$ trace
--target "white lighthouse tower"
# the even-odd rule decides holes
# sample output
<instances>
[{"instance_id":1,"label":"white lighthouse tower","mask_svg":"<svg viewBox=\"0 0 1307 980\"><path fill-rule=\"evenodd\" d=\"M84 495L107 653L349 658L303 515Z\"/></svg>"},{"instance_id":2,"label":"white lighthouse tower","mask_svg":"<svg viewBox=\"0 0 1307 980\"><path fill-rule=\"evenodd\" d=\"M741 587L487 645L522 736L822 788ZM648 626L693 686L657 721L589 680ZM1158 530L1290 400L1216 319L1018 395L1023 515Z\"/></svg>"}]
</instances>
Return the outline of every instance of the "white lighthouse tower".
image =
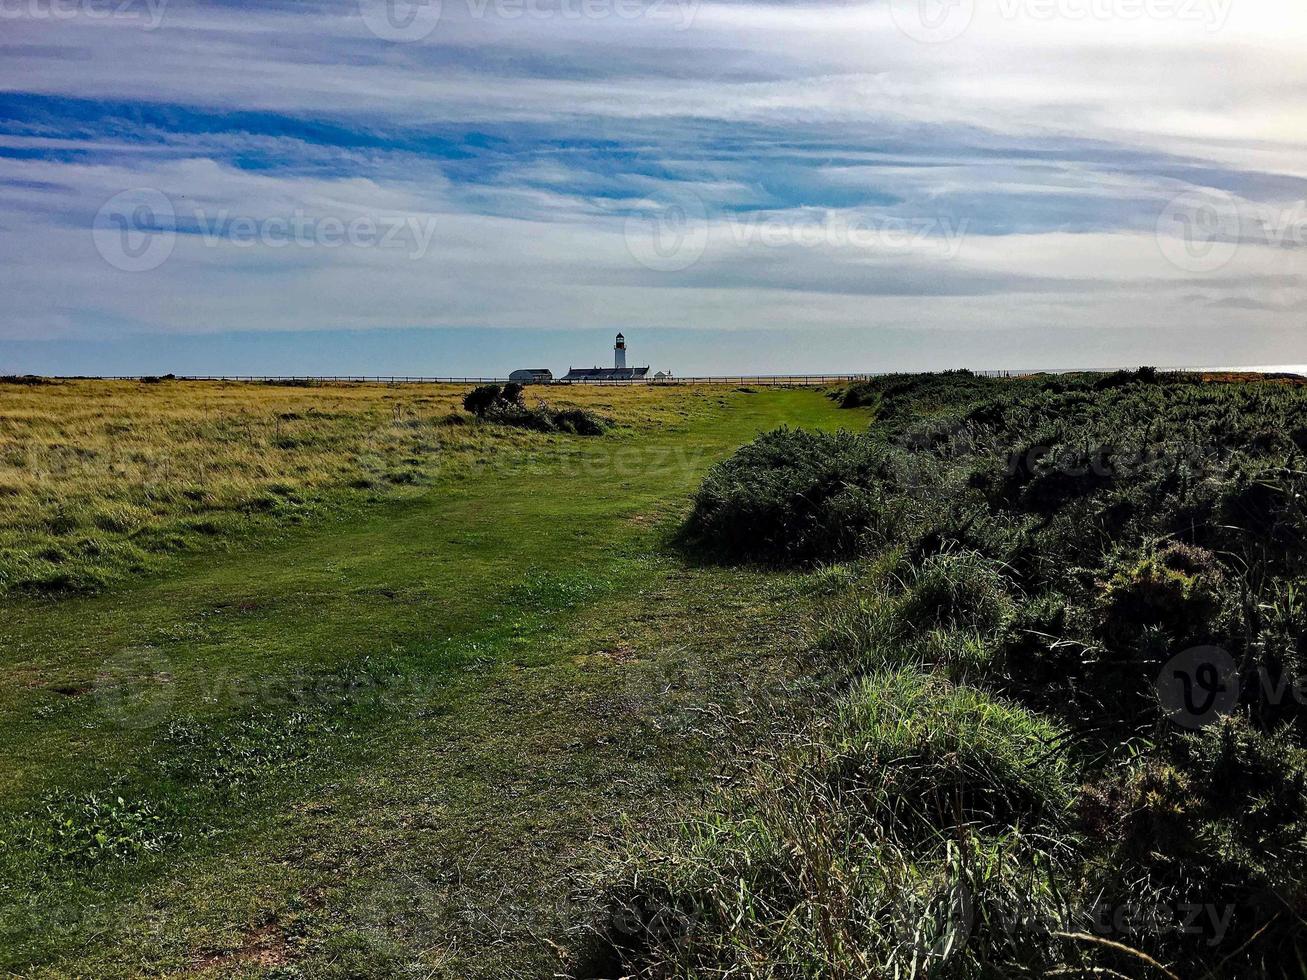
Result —
<instances>
[{"instance_id":1,"label":"white lighthouse tower","mask_svg":"<svg viewBox=\"0 0 1307 980\"><path fill-rule=\"evenodd\" d=\"M622 369L626 368L626 347L623 334L617 333L614 350L614 365L615 369Z\"/></svg>"}]
</instances>

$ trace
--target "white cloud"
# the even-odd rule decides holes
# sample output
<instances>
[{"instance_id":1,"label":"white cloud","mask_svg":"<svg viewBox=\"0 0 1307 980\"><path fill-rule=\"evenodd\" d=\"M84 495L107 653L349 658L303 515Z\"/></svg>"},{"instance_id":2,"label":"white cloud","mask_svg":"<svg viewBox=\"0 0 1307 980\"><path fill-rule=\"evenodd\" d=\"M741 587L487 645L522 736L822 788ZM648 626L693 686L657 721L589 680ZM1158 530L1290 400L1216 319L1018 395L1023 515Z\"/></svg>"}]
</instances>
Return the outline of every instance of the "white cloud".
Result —
<instances>
[{"instance_id":1,"label":"white cloud","mask_svg":"<svg viewBox=\"0 0 1307 980\"><path fill-rule=\"evenodd\" d=\"M3 338L135 329L160 332L436 325L551 327L629 325L796 329L824 326L1077 327L1275 323L1307 302L1307 249L1297 246L1291 207L1307 195L1307 64L1301 57L1307 14L1299 3L1175 0L1195 15L1126 16L1129 0L979 0L969 27L949 43L919 44L897 27L888 2L842 5L670 4L662 17L563 17L554 6L510 18L493 2L479 18L469 0L444 0L441 23L422 44L385 44L370 34L348 4L260 9L170 4L157 31L125 19L6 20L0 46L0 92L124 101L218 113L259 110L377 137L334 145L293 124L278 134L232 118L206 127L65 131L59 108L37 104L30 125L0 138L0 285L11 300L0 322ZM129 275L97 255L90 229L96 210L117 192L152 187L172 199L186 230L159 269ZM1178 266L1152 229L1174 196L1209 184L1227 190L1246 219L1232 257L1215 270ZM625 233L632 208L688 192L704 204L703 257L683 268L661 273L635 260ZM398 247L273 244L267 225L302 214L312 220L430 221ZM493 130L503 144L481 171L422 145L432 127ZM211 222L248 217L258 240L247 246ZM934 232L902 242L894 222L936 222ZM842 221L868 231L854 244L831 233ZM1254 225L1268 217L1284 236L1260 241ZM241 169L239 158L253 155L271 166ZM1091 4L1115 16L1074 16Z\"/></svg>"}]
</instances>

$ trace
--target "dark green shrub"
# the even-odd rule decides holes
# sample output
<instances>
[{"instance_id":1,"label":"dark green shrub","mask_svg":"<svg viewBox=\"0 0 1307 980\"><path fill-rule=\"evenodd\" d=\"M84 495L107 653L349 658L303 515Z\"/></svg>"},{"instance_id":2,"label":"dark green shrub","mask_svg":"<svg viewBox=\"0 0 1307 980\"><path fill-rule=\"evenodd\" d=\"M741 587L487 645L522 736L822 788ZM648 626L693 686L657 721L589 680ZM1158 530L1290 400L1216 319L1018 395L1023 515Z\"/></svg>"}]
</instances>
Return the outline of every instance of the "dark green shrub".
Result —
<instances>
[{"instance_id":1,"label":"dark green shrub","mask_svg":"<svg viewBox=\"0 0 1307 980\"><path fill-rule=\"evenodd\" d=\"M502 387L493 384L478 387L464 397L464 408L484 421L545 433L558 432L589 436L602 435L608 428L608 423L599 416L579 408L553 409L542 402L534 408L527 408L524 402L524 388L521 384L510 383Z\"/></svg>"},{"instance_id":2,"label":"dark green shrub","mask_svg":"<svg viewBox=\"0 0 1307 980\"><path fill-rule=\"evenodd\" d=\"M604 420L594 414L579 408L552 410L552 421L560 431L586 436L596 436L604 434L607 428Z\"/></svg>"},{"instance_id":3,"label":"dark green shrub","mask_svg":"<svg viewBox=\"0 0 1307 980\"><path fill-rule=\"evenodd\" d=\"M503 386L498 400L504 403L524 407L524 385L514 382L509 382Z\"/></svg>"},{"instance_id":4,"label":"dark green shrub","mask_svg":"<svg viewBox=\"0 0 1307 980\"><path fill-rule=\"evenodd\" d=\"M880 401L880 395L866 382L854 382L832 395L838 402L841 408L853 408L878 405Z\"/></svg>"},{"instance_id":5,"label":"dark green shrub","mask_svg":"<svg viewBox=\"0 0 1307 980\"><path fill-rule=\"evenodd\" d=\"M502 398L503 390L500 385L491 384L476 387L463 398L463 408L478 418L484 417Z\"/></svg>"},{"instance_id":6,"label":"dark green shrub","mask_svg":"<svg viewBox=\"0 0 1307 980\"><path fill-rule=\"evenodd\" d=\"M1307 581L1303 577L1307 524L1307 387L1266 382L1210 383L1191 375L1141 371L986 380L964 373L876 378L836 394L843 405L876 405L876 420L860 437L771 432L713 470L697 495L685 537L721 555L780 563L851 557L884 573L824 595L822 646L840 679L864 670L835 724L813 726L810 757L749 786L746 814L712 827L711 847L691 844L640 871L668 885L654 905L702 916L671 945L657 938L622 960L660 976L1140 976L1142 950L1176 975L1221 978L1300 976L1307 961L1307 727ZM957 956L944 963L923 963L899 937L941 935L941 924L915 906L885 905L877 887L889 878L901 883L956 843L1006 840L1019 827L1036 831L1002 888L981 885L992 854L957 877L997 907L1024 884L1040 911L1027 931L1011 931L984 905ZM1160 666L1187 647L1211 644L1225 649L1239 667L1241 696L1232 716L1192 734L1158 712ZM1091 912L1100 902L1117 911L1154 903L1180 917L1187 908L1234 909L1229 931L1194 937L1171 922L1169 933L1098 932Z\"/></svg>"},{"instance_id":7,"label":"dark green shrub","mask_svg":"<svg viewBox=\"0 0 1307 980\"><path fill-rule=\"evenodd\" d=\"M1204 549L1173 542L1158 550L1149 550L1141 558L1121 564L1103 583L1097 603L1098 631L1114 649L1132 649L1148 626L1161 629L1180 646L1221 640L1224 628L1223 618L1230 610L1225 573L1214 555Z\"/></svg>"},{"instance_id":8,"label":"dark green shrub","mask_svg":"<svg viewBox=\"0 0 1307 980\"><path fill-rule=\"evenodd\" d=\"M720 556L785 563L838 559L854 553L870 541L882 540L884 528L892 519L879 487L883 453L868 439L845 432L826 434L784 428L765 434L712 468L697 492L683 534L688 541Z\"/></svg>"},{"instance_id":9,"label":"dark green shrub","mask_svg":"<svg viewBox=\"0 0 1307 980\"><path fill-rule=\"evenodd\" d=\"M1292 958L1280 961L1276 950L1304 946L1299 916L1307 901L1301 870L1307 857L1307 754L1284 734L1261 733L1241 718L1231 716L1177 741L1165 756L1140 757L1083 790L1078 808L1084 832L1107 851L1096 884L1110 904L1136 901L1142 889L1155 894L1171 909L1199 903L1221 909L1228 920L1219 935L1163 938L1163 948L1152 951L1196 971L1220 962L1225 977L1298 975L1267 968L1272 963L1292 964Z\"/></svg>"}]
</instances>

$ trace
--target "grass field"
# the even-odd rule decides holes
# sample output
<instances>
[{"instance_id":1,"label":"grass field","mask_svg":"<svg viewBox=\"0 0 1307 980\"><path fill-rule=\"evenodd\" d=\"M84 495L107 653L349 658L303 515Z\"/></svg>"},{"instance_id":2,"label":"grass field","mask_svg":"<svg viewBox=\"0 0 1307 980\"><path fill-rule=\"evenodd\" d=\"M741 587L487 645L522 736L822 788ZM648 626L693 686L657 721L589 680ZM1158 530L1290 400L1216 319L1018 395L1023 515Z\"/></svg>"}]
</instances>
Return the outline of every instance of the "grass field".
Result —
<instances>
[{"instance_id":1,"label":"grass field","mask_svg":"<svg viewBox=\"0 0 1307 980\"><path fill-rule=\"evenodd\" d=\"M56 593L97 590L128 575L165 566L170 556L267 533L344 505L404 494L405 488L429 484L443 472L465 474L474 465L518 463L524 449L537 458L570 453L570 440L539 438L499 426L476 425L460 408L465 386L324 384L307 387L237 383L55 381L30 385L0 383L0 592ZM592 409L630 431L683 424L703 402L721 397L709 388L676 388L672 397L659 390L575 387L550 401Z\"/></svg>"},{"instance_id":2,"label":"grass field","mask_svg":"<svg viewBox=\"0 0 1307 980\"><path fill-rule=\"evenodd\" d=\"M505 977L550 975L585 920L576 885L598 859L597 834L658 821L662 807L714 777L714 744L768 710L759 693L795 682L811 593L795 576L688 563L664 545L706 468L761 431L783 423L822 429L865 425L866 414L841 411L815 391L711 388L569 389L564 398L614 419L617 429L597 439L530 433L453 418L462 388L349 385L320 388L75 382L0 390L0 562L5 590L0 639L0 968L21 976Z\"/></svg>"}]
</instances>

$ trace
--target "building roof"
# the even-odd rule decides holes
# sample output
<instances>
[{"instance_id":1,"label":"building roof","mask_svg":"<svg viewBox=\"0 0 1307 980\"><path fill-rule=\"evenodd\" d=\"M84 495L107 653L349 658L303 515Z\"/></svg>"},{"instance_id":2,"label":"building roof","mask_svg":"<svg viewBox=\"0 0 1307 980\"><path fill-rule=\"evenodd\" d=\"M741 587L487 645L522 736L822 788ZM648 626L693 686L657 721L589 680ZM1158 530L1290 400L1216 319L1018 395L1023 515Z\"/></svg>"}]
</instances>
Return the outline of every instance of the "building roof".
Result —
<instances>
[{"instance_id":1,"label":"building roof","mask_svg":"<svg viewBox=\"0 0 1307 980\"><path fill-rule=\"evenodd\" d=\"M607 368L571 368L562 380L633 380L645 377L650 369L645 367Z\"/></svg>"}]
</instances>

